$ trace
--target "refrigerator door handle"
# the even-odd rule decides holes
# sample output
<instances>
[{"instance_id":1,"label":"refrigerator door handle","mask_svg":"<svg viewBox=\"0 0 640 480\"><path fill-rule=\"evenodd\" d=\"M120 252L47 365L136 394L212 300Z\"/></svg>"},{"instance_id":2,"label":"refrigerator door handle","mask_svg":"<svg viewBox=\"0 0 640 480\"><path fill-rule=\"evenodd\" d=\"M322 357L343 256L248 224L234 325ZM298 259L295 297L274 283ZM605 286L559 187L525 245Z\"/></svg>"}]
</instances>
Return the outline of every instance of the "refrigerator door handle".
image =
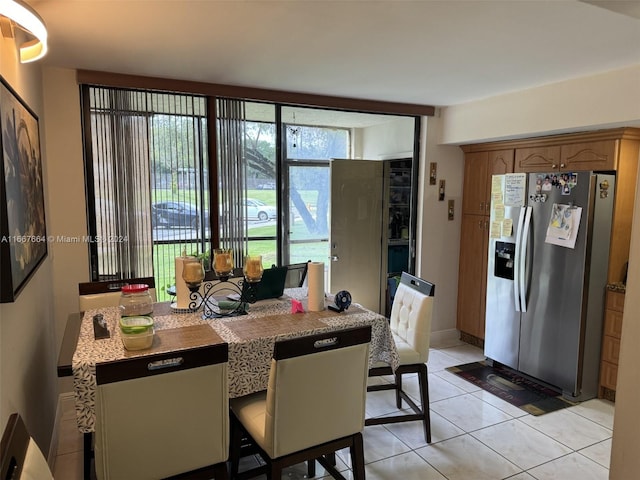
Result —
<instances>
[{"instance_id":1,"label":"refrigerator door handle","mask_svg":"<svg viewBox=\"0 0 640 480\"><path fill-rule=\"evenodd\" d=\"M531 223L532 207L528 206L526 209L522 239L521 240L521 248L520 255L518 259L520 264L519 271L519 277L518 282L520 285L520 294L521 304L520 309L523 313L527 311L527 300L526 296L527 290L526 279L527 281L526 272L526 264L527 250L529 242L529 231Z\"/></svg>"},{"instance_id":2,"label":"refrigerator door handle","mask_svg":"<svg viewBox=\"0 0 640 480\"><path fill-rule=\"evenodd\" d=\"M521 207L516 233L514 267L514 279L513 283L515 308L517 312L521 311L520 307L521 303L520 299L521 291L521 287L519 282L520 276L520 257L522 248L521 243L524 220L526 207Z\"/></svg>"}]
</instances>

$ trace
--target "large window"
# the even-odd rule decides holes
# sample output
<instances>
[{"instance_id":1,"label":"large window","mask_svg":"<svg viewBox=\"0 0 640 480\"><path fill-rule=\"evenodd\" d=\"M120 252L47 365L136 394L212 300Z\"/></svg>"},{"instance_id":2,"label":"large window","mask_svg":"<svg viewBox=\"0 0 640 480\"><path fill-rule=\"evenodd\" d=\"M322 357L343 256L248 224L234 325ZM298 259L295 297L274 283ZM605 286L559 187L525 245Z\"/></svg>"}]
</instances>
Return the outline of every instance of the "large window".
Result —
<instances>
[{"instance_id":1,"label":"large window","mask_svg":"<svg viewBox=\"0 0 640 480\"><path fill-rule=\"evenodd\" d=\"M174 282L174 259L184 251L188 254L201 254L209 249L209 212L206 99L198 96L166 94L97 87L83 87L84 107L90 118L88 126L90 143L84 145L87 151L85 163L89 229L92 280L154 276L160 295Z\"/></svg>"}]
</instances>

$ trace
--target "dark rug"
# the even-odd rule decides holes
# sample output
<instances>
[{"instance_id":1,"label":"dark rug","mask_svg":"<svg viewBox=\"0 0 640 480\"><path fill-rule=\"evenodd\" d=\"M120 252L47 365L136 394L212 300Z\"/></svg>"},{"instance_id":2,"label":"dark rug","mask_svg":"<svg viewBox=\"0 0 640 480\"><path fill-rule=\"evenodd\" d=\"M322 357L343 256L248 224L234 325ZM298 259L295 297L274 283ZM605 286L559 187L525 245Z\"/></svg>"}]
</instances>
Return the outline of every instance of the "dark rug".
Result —
<instances>
[{"instance_id":1,"label":"dark rug","mask_svg":"<svg viewBox=\"0 0 640 480\"><path fill-rule=\"evenodd\" d=\"M475 362L447 368L446 370L455 374L513 405L533 415L537 416L571 406L576 404L563 399L561 393L524 377L509 369L498 365L490 366L483 362Z\"/></svg>"}]
</instances>

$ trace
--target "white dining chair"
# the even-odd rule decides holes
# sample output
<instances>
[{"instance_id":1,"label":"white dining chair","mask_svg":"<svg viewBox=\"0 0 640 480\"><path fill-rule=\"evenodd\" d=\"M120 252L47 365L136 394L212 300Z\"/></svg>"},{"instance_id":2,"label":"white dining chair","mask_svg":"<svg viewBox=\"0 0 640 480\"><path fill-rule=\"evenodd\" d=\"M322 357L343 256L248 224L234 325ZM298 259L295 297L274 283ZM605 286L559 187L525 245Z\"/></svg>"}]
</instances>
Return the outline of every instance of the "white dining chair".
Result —
<instances>
[{"instance_id":1,"label":"white dining chair","mask_svg":"<svg viewBox=\"0 0 640 480\"><path fill-rule=\"evenodd\" d=\"M232 478L249 478L266 470L267 478L280 479L283 468L308 460L309 477L315 474L315 459L335 478L345 479L335 468L333 456L337 450L349 447L354 479L364 480L363 428L371 326L365 326L275 342L274 350L267 390L231 400L232 422L232 441L230 455ZM267 466L238 474L241 453L243 449L243 439L248 439Z\"/></svg>"},{"instance_id":2,"label":"white dining chair","mask_svg":"<svg viewBox=\"0 0 640 480\"><path fill-rule=\"evenodd\" d=\"M227 480L228 476L226 464L229 448L229 413L227 359L229 346L225 343L96 364L95 468L97 480L106 480L178 478Z\"/></svg>"},{"instance_id":3,"label":"white dining chair","mask_svg":"<svg viewBox=\"0 0 640 480\"><path fill-rule=\"evenodd\" d=\"M154 277L141 277L139 278L133 278L117 280L86 282L82 282L78 284L79 301L79 311L83 312L89 309L94 309L103 307L118 306L120 299L122 286L129 284L147 284L149 287L149 292L153 302L157 302L157 297L155 287L155 281Z\"/></svg>"},{"instance_id":4,"label":"white dining chair","mask_svg":"<svg viewBox=\"0 0 640 480\"><path fill-rule=\"evenodd\" d=\"M369 371L369 377L384 376L393 376L394 381L390 383L386 382L368 386L367 391L395 390L396 395L396 407L401 410L403 399L414 413L383 416L383 417L366 418L365 425L376 425L412 421L422 421L426 443L431 442L427 364L429 353L432 313L435 290L435 285L405 272L403 272L395 294L390 317L390 326L400 359L400 365L394 372L389 365L382 363L374 365ZM420 406L403 390L402 379L404 374L418 374L420 398Z\"/></svg>"},{"instance_id":5,"label":"white dining chair","mask_svg":"<svg viewBox=\"0 0 640 480\"><path fill-rule=\"evenodd\" d=\"M53 476L43 453L30 435L22 418L16 412L9 416L0 444L0 479L5 480L53 480Z\"/></svg>"}]
</instances>

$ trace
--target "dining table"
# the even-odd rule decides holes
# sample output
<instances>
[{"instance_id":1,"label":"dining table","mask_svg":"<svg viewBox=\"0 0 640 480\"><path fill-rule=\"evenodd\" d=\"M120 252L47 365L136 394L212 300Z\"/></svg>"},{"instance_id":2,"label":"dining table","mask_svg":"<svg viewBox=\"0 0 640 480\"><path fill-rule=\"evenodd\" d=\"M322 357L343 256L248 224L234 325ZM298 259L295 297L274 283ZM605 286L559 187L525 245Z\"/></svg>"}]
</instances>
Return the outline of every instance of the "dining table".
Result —
<instances>
[{"instance_id":1,"label":"dining table","mask_svg":"<svg viewBox=\"0 0 640 480\"><path fill-rule=\"evenodd\" d=\"M153 318L155 333L151 347L143 350L127 350L123 344L119 328L120 314L118 307L90 309L77 316L76 332L77 340L71 357L71 347L67 347L70 361L58 366L59 375L72 375L77 425L81 433L88 434L94 431L96 386L95 365L100 362L107 362L159 353L178 352L182 349L227 342L229 347L228 372L229 397L234 398L267 389L274 344L279 340L366 325L372 326L369 366L383 362L396 369L399 363L398 352L386 317L354 303L342 312L327 308L335 302L332 295L326 295L324 310L307 312L307 287L285 289L283 297L250 304L245 315L232 315L204 319L201 311L179 310L164 302L154 304ZM101 313L109 333L109 337L96 339L93 317ZM296 301L302 308L292 308Z\"/></svg>"}]
</instances>

